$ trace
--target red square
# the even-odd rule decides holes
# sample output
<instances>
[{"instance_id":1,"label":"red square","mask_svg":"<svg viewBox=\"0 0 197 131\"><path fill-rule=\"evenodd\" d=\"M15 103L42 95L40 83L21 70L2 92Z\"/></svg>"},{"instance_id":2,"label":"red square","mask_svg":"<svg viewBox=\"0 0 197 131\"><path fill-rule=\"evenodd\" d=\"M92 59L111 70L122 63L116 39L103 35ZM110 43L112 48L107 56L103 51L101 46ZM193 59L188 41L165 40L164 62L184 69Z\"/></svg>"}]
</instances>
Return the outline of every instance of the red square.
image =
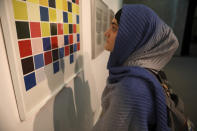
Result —
<instances>
[{"instance_id":1,"label":"red square","mask_svg":"<svg viewBox=\"0 0 197 131\"><path fill-rule=\"evenodd\" d=\"M56 35L55 37L51 37L52 49L58 48L58 40Z\"/></svg>"},{"instance_id":2,"label":"red square","mask_svg":"<svg viewBox=\"0 0 197 131\"><path fill-rule=\"evenodd\" d=\"M76 4L79 4L79 0L76 0Z\"/></svg>"},{"instance_id":3,"label":"red square","mask_svg":"<svg viewBox=\"0 0 197 131\"><path fill-rule=\"evenodd\" d=\"M58 24L58 35L64 34L63 33L63 24L59 23Z\"/></svg>"},{"instance_id":4,"label":"red square","mask_svg":"<svg viewBox=\"0 0 197 131\"><path fill-rule=\"evenodd\" d=\"M47 65L51 63L52 63L52 55L51 51L46 52L44 53L44 57L45 65Z\"/></svg>"},{"instance_id":5,"label":"red square","mask_svg":"<svg viewBox=\"0 0 197 131\"><path fill-rule=\"evenodd\" d=\"M66 46L65 49L65 56L68 56L69 54L69 46Z\"/></svg>"},{"instance_id":6,"label":"red square","mask_svg":"<svg viewBox=\"0 0 197 131\"><path fill-rule=\"evenodd\" d=\"M32 55L32 51L31 42L30 40L22 40L24 41L19 41L18 43L20 54L20 56L21 58Z\"/></svg>"},{"instance_id":7,"label":"red square","mask_svg":"<svg viewBox=\"0 0 197 131\"><path fill-rule=\"evenodd\" d=\"M73 24L73 33L76 33L76 24Z\"/></svg>"},{"instance_id":8,"label":"red square","mask_svg":"<svg viewBox=\"0 0 197 131\"><path fill-rule=\"evenodd\" d=\"M73 42L73 35L69 35L69 44L72 44Z\"/></svg>"},{"instance_id":9,"label":"red square","mask_svg":"<svg viewBox=\"0 0 197 131\"><path fill-rule=\"evenodd\" d=\"M33 38L37 37L41 37L41 33L40 22L30 22L31 38L32 37Z\"/></svg>"},{"instance_id":10,"label":"red square","mask_svg":"<svg viewBox=\"0 0 197 131\"><path fill-rule=\"evenodd\" d=\"M79 52L80 48L80 43L77 43L77 49Z\"/></svg>"}]
</instances>

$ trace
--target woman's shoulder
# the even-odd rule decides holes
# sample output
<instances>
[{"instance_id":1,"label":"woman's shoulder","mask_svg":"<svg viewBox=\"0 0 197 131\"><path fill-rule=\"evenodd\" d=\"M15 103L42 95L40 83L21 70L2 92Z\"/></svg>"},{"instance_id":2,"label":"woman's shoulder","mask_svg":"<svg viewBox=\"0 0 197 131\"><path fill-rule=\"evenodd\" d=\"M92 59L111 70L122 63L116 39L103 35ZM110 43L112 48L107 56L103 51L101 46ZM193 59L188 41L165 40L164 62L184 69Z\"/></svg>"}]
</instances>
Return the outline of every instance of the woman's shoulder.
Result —
<instances>
[{"instance_id":1,"label":"woman's shoulder","mask_svg":"<svg viewBox=\"0 0 197 131\"><path fill-rule=\"evenodd\" d=\"M162 92L162 88L160 84L156 78L150 72L143 68L139 67L131 67L127 69L129 70L125 70L129 73L125 73L123 78L122 76L120 80L119 78L119 82L114 84L109 84L112 90L110 91L114 92L111 94L115 94L118 96L126 96L128 95L130 97L143 97L143 96L151 98L155 96L155 93L160 93Z\"/></svg>"},{"instance_id":2,"label":"woman's shoulder","mask_svg":"<svg viewBox=\"0 0 197 131\"><path fill-rule=\"evenodd\" d=\"M112 92L108 92L108 97L104 97L109 99L102 99L104 100L103 102L107 100L110 100L111 103L113 103L122 109L123 108L127 108L128 107L133 109L133 111L136 110L136 112L147 112L152 112L153 107L154 103L154 93L151 89L151 85L146 81L138 77L129 77L122 79L119 84L114 85L114 86L111 91Z\"/></svg>"},{"instance_id":3,"label":"woman's shoulder","mask_svg":"<svg viewBox=\"0 0 197 131\"><path fill-rule=\"evenodd\" d=\"M123 81L119 82L121 83L120 85L122 86L121 90L122 90L129 93L129 94L134 95L148 95L152 94L152 84L144 79L143 79L139 77L131 76L133 77L127 77L121 80Z\"/></svg>"},{"instance_id":4,"label":"woman's shoulder","mask_svg":"<svg viewBox=\"0 0 197 131\"><path fill-rule=\"evenodd\" d=\"M111 89L109 89L111 93L110 93L112 96L121 97L121 99L124 98L130 98L130 99L142 97L151 98L151 100L154 95L153 96L153 91L150 83L147 81L141 78L137 77L133 77L135 76L131 77L126 77L116 84L110 85ZM109 93L108 91L107 95Z\"/></svg>"}]
</instances>

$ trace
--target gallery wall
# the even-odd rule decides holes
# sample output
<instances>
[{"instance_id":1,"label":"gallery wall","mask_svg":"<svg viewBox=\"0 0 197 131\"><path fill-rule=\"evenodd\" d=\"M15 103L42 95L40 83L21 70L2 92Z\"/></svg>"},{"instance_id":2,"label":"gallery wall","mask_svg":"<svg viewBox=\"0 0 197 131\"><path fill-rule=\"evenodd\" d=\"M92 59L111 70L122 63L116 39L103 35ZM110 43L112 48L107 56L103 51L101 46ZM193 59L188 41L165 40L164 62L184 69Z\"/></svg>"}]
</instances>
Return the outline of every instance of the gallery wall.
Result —
<instances>
[{"instance_id":1,"label":"gallery wall","mask_svg":"<svg viewBox=\"0 0 197 131\"><path fill-rule=\"evenodd\" d=\"M79 3L80 7L80 41L83 45L81 48L83 55L77 59L74 67L77 71L77 69L82 66L82 71L73 79L67 83L64 83L67 85L56 95L55 95L48 101L37 111L35 115L32 115L23 121L21 121L18 110L17 105L14 89L14 85L12 79L7 53L7 44L4 38L8 35L8 31L3 30L0 26L0 51L1 55L0 74L2 74L0 77L0 98L1 102L0 107L0 130L3 131L62 131L67 130L72 131L74 130L87 131L91 129L98 117L101 110L100 103L101 103L100 99L101 95L106 83L106 79L108 74L106 67L109 55L109 52L104 51L94 59L92 59L91 48L91 0L84 1L80 0ZM111 3L107 0L104 0L115 13L121 6L121 0L116 2ZM9 9L3 10L6 8L0 8L1 14L0 18L6 17L7 13ZM4 1L0 1L1 7L6 6Z\"/></svg>"}]
</instances>

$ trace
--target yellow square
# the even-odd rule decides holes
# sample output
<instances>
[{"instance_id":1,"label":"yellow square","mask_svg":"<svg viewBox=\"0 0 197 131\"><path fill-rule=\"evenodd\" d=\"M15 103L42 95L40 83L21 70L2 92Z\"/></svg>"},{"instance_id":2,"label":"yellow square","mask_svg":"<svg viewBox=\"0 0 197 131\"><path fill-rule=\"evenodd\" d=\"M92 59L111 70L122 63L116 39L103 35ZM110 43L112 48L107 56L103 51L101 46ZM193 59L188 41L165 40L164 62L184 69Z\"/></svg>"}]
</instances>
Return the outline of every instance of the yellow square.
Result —
<instances>
[{"instance_id":1,"label":"yellow square","mask_svg":"<svg viewBox=\"0 0 197 131\"><path fill-rule=\"evenodd\" d=\"M68 24L64 24L63 31L64 34L68 34L69 32L69 28Z\"/></svg>"},{"instance_id":2,"label":"yellow square","mask_svg":"<svg viewBox=\"0 0 197 131\"><path fill-rule=\"evenodd\" d=\"M14 15L15 19L24 20L28 20L27 7L26 3L14 0L12 0L13 4L14 11Z\"/></svg>"},{"instance_id":3,"label":"yellow square","mask_svg":"<svg viewBox=\"0 0 197 131\"><path fill-rule=\"evenodd\" d=\"M72 23L72 13L68 13L68 23Z\"/></svg>"},{"instance_id":4,"label":"yellow square","mask_svg":"<svg viewBox=\"0 0 197 131\"><path fill-rule=\"evenodd\" d=\"M28 0L28 2L33 2L31 3L39 4L39 0Z\"/></svg>"},{"instance_id":5,"label":"yellow square","mask_svg":"<svg viewBox=\"0 0 197 131\"><path fill-rule=\"evenodd\" d=\"M78 23L77 26L77 33L80 33L80 27Z\"/></svg>"},{"instance_id":6,"label":"yellow square","mask_svg":"<svg viewBox=\"0 0 197 131\"><path fill-rule=\"evenodd\" d=\"M63 11L62 10L58 10L56 11L57 15L57 22L58 22L62 23L63 21Z\"/></svg>"},{"instance_id":7,"label":"yellow square","mask_svg":"<svg viewBox=\"0 0 197 131\"><path fill-rule=\"evenodd\" d=\"M76 14L79 14L79 7L80 6L76 5Z\"/></svg>"},{"instance_id":8,"label":"yellow square","mask_svg":"<svg viewBox=\"0 0 197 131\"><path fill-rule=\"evenodd\" d=\"M56 8L62 10L63 4L62 6L63 2L62 0L56 0Z\"/></svg>"},{"instance_id":9,"label":"yellow square","mask_svg":"<svg viewBox=\"0 0 197 131\"><path fill-rule=\"evenodd\" d=\"M63 0L63 4L61 5L63 5L63 9L64 11L68 11L68 7L67 0Z\"/></svg>"},{"instance_id":10,"label":"yellow square","mask_svg":"<svg viewBox=\"0 0 197 131\"><path fill-rule=\"evenodd\" d=\"M50 22L56 22L57 21L56 10L57 9L49 8L49 18Z\"/></svg>"},{"instance_id":11,"label":"yellow square","mask_svg":"<svg viewBox=\"0 0 197 131\"><path fill-rule=\"evenodd\" d=\"M47 6L48 8L48 0L39 0L40 5Z\"/></svg>"},{"instance_id":12,"label":"yellow square","mask_svg":"<svg viewBox=\"0 0 197 131\"><path fill-rule=\"evenodd\" d=\"M40 21L40 14L39 5L37 4L31 3L27 3L28 12L29 20L32 21Z\"/></svg>"},{"instance_id":13,"label":"yellow square","mask_svg":"<svg viewBox=\"0 0 197 131\"><path fill-rule=\"evenodd\" d=\"M77 9L76 11L76 6L73 2L72 4L72 13L75 13L76 15Z\"/></svg>"},{"instance_id":14,"label":"yellow square","mask_svg":"<svg viewBox=\"0 0 197 131\"><path fill-rule=\"evenodd\" d=\"M50 26L48 22L41 22L41 25L42 37L50 36Z\"/></svg>"}]
</instances>

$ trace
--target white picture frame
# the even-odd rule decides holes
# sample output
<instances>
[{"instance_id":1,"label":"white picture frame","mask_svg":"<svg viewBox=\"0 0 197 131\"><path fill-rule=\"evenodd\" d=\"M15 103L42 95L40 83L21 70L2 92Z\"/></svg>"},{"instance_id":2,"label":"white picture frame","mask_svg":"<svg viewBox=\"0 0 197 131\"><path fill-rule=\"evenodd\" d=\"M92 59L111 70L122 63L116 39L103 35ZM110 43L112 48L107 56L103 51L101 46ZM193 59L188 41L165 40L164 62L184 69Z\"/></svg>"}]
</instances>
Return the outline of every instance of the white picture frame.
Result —
<instances>
[{"instance_id":1,"label":"white picture frame","mask_svg":"<svg viewBox=\"0 0 197 131\"><path fill-rule=\"evenodd\" d=\"M0 16L2 27L4 40L7 54L8 58L9 66L12 79L14 94L15 92L16 101L19 114L20 120L23 121L36 114L47 102L64 88L67 84L70 81L79 73L82 71L82 64L78 63L77 59L83 55L81 49L78 51L72 53L75 62L70 63L70 58L71 54L60 59L58 59L59 67L59 71L54 74L53 65L53 61L51 64L45 65L37 70L33 71L35 74L39 74L40 78L36 77L36 83L39 78L40 81L34 87L27 91L25 86L24 77L21 61L19 48L18 43L17 32L15 22L13 6L12 0L2 0L0 6ZM81 5L80 1L78 5L80 10ZM80 19L78 25L81 25ZM82 34L79 31L78 34ZM79 46L82 46L81 42ZM80 12L78 15L80 16Z\"/></svg>"}]
</instances>

